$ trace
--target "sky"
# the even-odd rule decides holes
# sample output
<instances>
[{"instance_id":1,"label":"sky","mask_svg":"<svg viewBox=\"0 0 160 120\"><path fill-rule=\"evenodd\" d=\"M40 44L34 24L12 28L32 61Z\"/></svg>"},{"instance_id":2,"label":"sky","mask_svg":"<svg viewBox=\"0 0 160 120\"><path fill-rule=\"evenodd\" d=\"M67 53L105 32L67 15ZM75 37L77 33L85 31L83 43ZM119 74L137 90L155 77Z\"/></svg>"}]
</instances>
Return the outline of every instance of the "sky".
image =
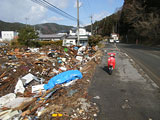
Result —
<instances>
[{"instance_id":1,"label":"sky","mask_svg":"<svg viewBox=\"0 0 160 120\"><path fill-rule=\"evenodd\" d=\"M77 25L76 21L73 21L62 16L58 14L43 7L36 3L31 0L1 0L0 7L0 20L7 22L18 22L26 24L32 24L30 25L45 23L55 23L64 25L68 25L75 26ZM123 6L124 0L79 0L80 7L79 12L81 24L81 26L89 25L91 22L90 16L92 15L93 17L93 22L103 19L105 17L110 15L114 13ZM76 6L77 4L77 0L45 0L52 4L69 14L77 18L77 10Z\"/></svg>"}]
</instances>

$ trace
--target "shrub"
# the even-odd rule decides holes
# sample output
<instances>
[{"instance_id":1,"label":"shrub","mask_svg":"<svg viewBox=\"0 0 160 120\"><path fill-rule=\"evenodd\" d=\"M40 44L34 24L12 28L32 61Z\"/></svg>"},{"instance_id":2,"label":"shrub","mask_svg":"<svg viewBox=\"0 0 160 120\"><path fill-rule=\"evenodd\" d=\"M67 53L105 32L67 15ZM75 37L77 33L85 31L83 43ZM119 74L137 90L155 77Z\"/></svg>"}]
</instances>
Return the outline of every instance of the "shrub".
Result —
<instances>
[{"instance_id":1,"label":"shrub","mask_svg":"<svg viewBox=\"0 0 160 120\"><path fill-rule=\"evenodd\" d=\"M99 35L94 35L96 36L91 36L89 37L89 41L88 42L90 46L96 46L99 42L103 40L103 38Z\"/></svg>"},{"instance_id":2,"label":"shrub","mask_svg":"<svg viewBox=\"0 0 160 120\"><path fill-rule=\"evenodd\" d=\"M54 45L58 46L62 46L62 40L58 41L42 41L38 42L42 45L41 46Z\"/></svg>"}]
</instances>

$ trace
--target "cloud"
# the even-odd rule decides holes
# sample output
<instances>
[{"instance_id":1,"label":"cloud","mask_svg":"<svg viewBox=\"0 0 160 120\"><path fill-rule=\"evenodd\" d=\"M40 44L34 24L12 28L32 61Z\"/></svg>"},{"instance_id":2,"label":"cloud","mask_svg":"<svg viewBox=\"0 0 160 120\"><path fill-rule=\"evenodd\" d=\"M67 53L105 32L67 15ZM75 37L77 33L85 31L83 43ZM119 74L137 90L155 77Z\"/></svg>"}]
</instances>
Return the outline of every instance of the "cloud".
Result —
<instances>
[{"instance_id":1,"label":"cloud","mask_svg":"<svg viewBox=\"0 0 160 120\"><path fill-rule=\"evenodd\" d=\"M105 17L110 15L111 14L106 11L102 11L101 13L93 14L93 20L100 20L104 18Z\"/></svg>"},{"instance_id":2,"label":"cloud","mask_svg":"<svg viewBox=\"0 0 160 120\"><path fill-rule=\"evenodd\" d=\"M51 19L49 15L47 15L48 10L45 8L35 3L30 0L1 0L0 9L1 13L0 16L0 20L1 20L9 22L20 22L24 23L26 22L25 18L28 18L27 23L30 24L35 24L39 23L44 20L48 21L47 20ZM70 0L46 0L49 2L62 9L64 9L68 7L69 3ZM54 17L51 18L55 20L57 21L59 20ZM53 13L52 13L53 15L55 14Z\"/></svg>"},{"instance_id":3,"label":"cloud","mask_svg":"<svg viewBox=\"0 0 160 120\"><path fill-rule=\"evenodd\" d=\"M43 20L42 23L55 23L55 22L64 20L64 18L60 17L53 16L53 17L48 18Z\"/></svg>"},{"instance_id":4,"label":"cloud","mask_svg":"<svg viewBox=\"0 0 160 120\"><path fill-rule=\"evenodd\" d=\"M74 6L74 8L77 8L77 1L75 1ZM82 2L79 2L79 7L83 6L82 5Z\"/></svg>"},{"instance_id":5,"label":"cloud","mask_svg":"<svg viewBox=\"0 0 160 120\"><path fill-rule=\"evenodd\" d=\"M70 2L70 0L48 0L49 2L53 4L57 7L63 9L68 7Z\"/></svg>"}]
</instances>

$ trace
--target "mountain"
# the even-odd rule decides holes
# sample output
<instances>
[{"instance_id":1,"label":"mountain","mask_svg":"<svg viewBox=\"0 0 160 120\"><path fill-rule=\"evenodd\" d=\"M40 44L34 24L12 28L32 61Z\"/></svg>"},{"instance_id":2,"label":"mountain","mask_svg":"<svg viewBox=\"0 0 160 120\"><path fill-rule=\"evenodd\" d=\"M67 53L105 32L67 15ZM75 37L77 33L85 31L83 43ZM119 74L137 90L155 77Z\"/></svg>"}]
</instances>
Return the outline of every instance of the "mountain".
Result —
<instances>
[{"instance_id":1,"label":"mountain","mask_svg":"<svg viewBox=\"0 0 160 120\"><path fill-rule=\"evenodd\" d=\"M51 34L63 31L69 31L72 27L73 29L73 26L69 26L61 25L54 23L45 23L43 24L39 24L35 25L35 27L38 31L39 30L44 34Z\"/></svg>"},{"instance_id":2,"label":"mountain","mask_svg":"<svg viewBox=\"0 0 160 120\"><path fill-rule=\"evenodd\" d=\"M0 31L10 31L8 30L12 31L16 31L26 26L24 25L26 24L18 23L13 23L5 22L0 20Z\"/></svg>"},{"instance_id":3,"label":"mountain","mask_svg":"<svg viewBox=\"0 0 160 120\"><path fill-rule=\"evenodd\" d=\"M43 34L52 34L56 33L60 31L69 31L72 27L73 29L73 26L69 26L61 25L54 23L45 23L43 24L38 24L33 26L33 25L31 26L35 27L36 30L40 30ZM19 23L13 23L5 22L0 20L0 31L9 31L9 30L13 31L17 31L26 26L25 24Z\"/></svg>"}]
</instances>

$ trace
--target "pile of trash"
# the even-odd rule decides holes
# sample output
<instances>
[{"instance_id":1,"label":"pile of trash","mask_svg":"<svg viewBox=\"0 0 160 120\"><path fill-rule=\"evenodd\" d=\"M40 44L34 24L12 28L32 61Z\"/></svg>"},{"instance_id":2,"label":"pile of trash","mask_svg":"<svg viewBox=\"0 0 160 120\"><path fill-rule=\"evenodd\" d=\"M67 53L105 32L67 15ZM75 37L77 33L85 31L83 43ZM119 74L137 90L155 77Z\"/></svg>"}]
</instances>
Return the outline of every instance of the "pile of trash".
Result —
<instances>
[{"instance_id":1,"label":"pile of trash","mask_svg":"<svg viewBox=\"0 0 160 120\"><path fill-rule=\"evenodd\" d=\"M74 46L70 47L64 47L48 46L41 48L1 48L0 57L1 58L0 65L1 65L0 70L0 119L6 120L9 119L13 119L17 120L22 119L28 120L37 119L51 119L55 118L64 119L94 119L97 115L98 109L95 102L94 104L89 101L90 98L87 93L87 89L97 63L99 63L102 54L100 50L96 47L81 46L81 47Z\"/></svg>"}]
</instances>

